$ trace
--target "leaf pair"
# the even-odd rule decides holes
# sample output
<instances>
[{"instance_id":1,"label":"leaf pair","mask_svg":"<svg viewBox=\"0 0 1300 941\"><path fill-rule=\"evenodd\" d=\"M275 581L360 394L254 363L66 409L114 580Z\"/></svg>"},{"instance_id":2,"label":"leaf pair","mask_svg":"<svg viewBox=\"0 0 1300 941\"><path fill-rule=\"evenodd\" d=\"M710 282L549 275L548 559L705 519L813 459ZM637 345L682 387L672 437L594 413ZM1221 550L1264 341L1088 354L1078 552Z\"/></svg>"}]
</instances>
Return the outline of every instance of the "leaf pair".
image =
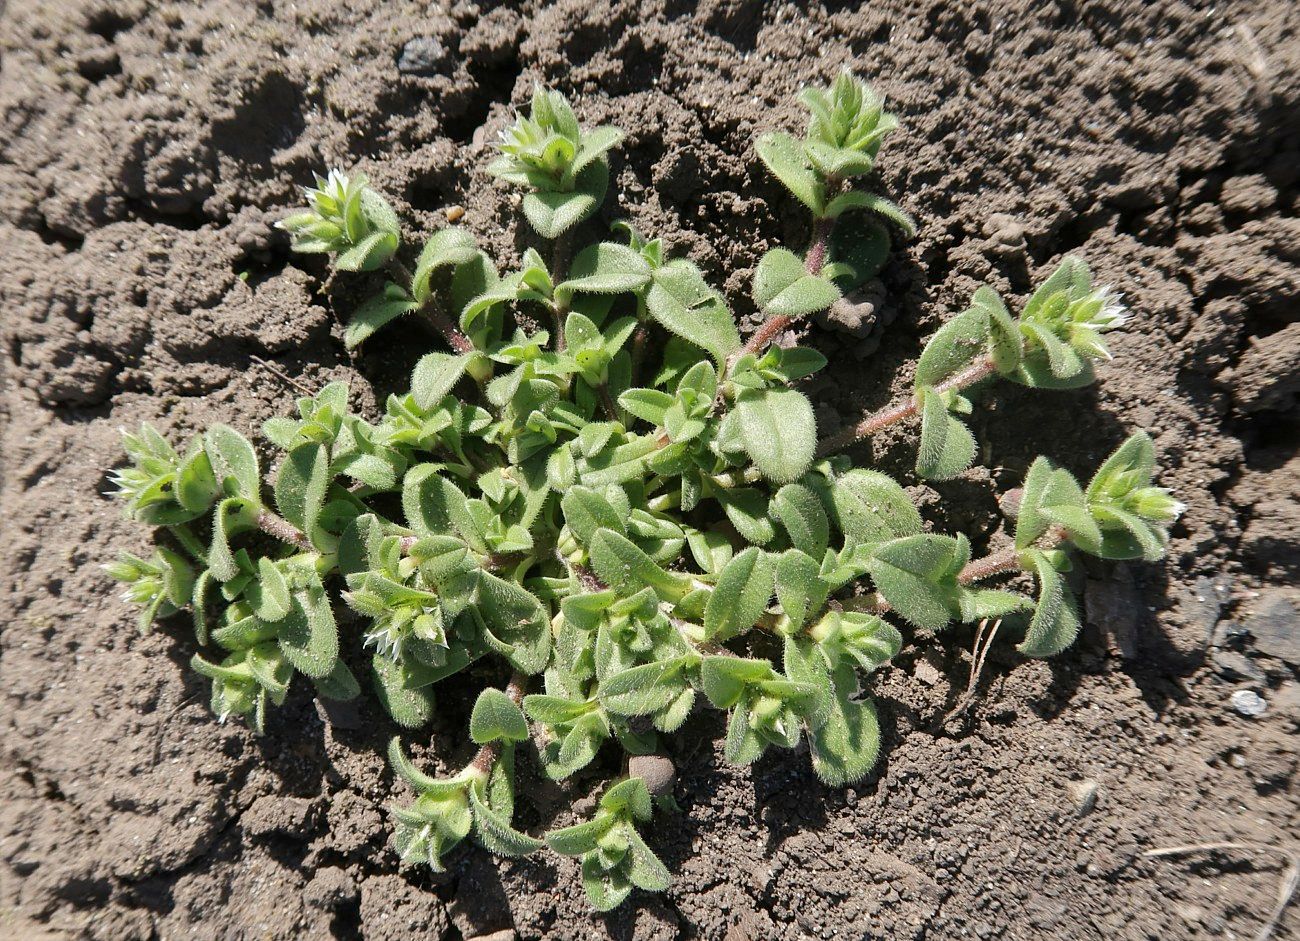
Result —
<instances>
[{"instance_id":1,"label":"leaf pair","mask_svg":"<svg viewBox=\"0 0 1300 941\"><path fill-rule=\"evenodd\" d=\"M503 856L524 856L540 848L544 843L516 830L511 824L514 802L514 742L503 745L489 772L470 767L457 776L449 779L432 778L417 770L403 752L399 738L393 738L388 747L389 760L397 774L419 793L413 804L391 809L397 824L394 842L403 862L428 864L435 871L443 871L443 857L473 831L478 841L491 851Z\"/></svg>"},{"instance_id":2,"label":"leaf pair","mask_svg":"<svg viewBox=\"0 0 1300 941\"><path fill-rule=\"evenodd\" d=\"M546 844L557 853L581 858L583 883L589 899L598 911L607 911L620 905L635 887L654 892L666 889L672 880L665 866L649 848L636 830L636 822L649 822L652 812L651 798L642 778L628 778L610 787L602 798L595 817L589 821L546 834Z\"/></svg>"}]
</instances>

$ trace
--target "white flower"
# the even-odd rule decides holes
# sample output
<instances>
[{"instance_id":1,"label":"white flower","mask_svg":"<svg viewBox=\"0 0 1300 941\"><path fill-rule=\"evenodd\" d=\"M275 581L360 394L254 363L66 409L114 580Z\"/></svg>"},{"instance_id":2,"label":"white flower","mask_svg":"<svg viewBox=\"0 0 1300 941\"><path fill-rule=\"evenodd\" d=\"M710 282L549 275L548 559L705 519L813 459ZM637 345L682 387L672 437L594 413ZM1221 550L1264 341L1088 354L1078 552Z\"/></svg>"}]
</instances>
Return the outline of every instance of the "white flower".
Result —
<instances>
[{"instance_id":1,"label":"white flower","mask_svg":"<svg viewBox=\"0 0 1300 941\"><path fill-rule=\"evenodd\" d=\"M1122 302L1122 295L1115 291L1109 286L1103 286L1095 295L1096 299L1102 301L1102 308L1089 325L1095 329L1101 331L1116 329L1124 325L1130 319L1126 309Z\"/></svg>"}]
</instances>

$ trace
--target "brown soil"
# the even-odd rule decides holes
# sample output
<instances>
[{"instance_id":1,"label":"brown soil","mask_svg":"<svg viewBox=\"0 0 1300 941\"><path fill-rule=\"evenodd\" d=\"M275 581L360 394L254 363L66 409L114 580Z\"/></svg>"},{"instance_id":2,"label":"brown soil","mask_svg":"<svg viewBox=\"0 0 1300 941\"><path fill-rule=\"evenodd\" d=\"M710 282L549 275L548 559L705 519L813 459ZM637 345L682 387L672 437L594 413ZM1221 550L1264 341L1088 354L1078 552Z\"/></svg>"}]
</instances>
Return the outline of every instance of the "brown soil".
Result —
<instances>
[{"instance_id":1,"label":"brown soil","mask_svg":"<svg viewBox=\"0 0 1300 941\"><path fill-rule=\"evenodd\" d=\"M502 5L339 0L74 3L12 0L0 21L0 234L11 273L0 284L0 654L0 935L9 938L470 938L513 927L521 938L1159 939L1254 936L1273 904L1284 861L1239 853L1151 861L1145 849L1222 840L1297 845L1298 617L1282 593L1300 574L1296 303L1300 284L1300 8L1283 2L830 2L814 9L727 0ZM573 94L583 119L627 128L603 222L625 214L711 271L749 318L748 273L764 249L804 239L803 221L751 155L758 131L798 124L794 90L851 64L883 88L904 123L882 160L881 185L919 218L922 233L893 258L855 330L827 323L809 334L833 364L813 390L824 430L888 399L893 375L981 281L1018 297L1067 250L1083 253L1136 311L1096 389L1048 395L1001 387L984 396L975 423L989 469L921 494L938 526L996 540L996 501L1040 451L1083 473L1134 427L1150 430L1163 457L1163 478L1190 506L1164 564L1083 565L1090 633L1055 661L1027 662L1000 645L968 720L933 728L966 686L970 631L921 640L877 680L886 756L865 784L838 791L817 784L805 754L773 754L745 772L721 761L719 715L702 710L672 742L681 815L661 817L650 839L677 875L673 889L603 918L591 915L571 863L548 855L508 862L465 848L444 877L398 869L383 806L400 792L377 749L392 729L373 704L325 711L299 691L257 737L211 716L184 622L143 637L98 566L120 548L143 551L149 533L119 518L105 474L119 459L118 429L147 419L175 437L219 419L252 432L293 394L255 355L310 387L347 377L362 407L403 382L422 346L386 332L353 361L343 353L340 319L357 295L269 228L315 169L360 165L418 227L436 228L447 205L504 261L524 245L510 197L483 174L491 140L539 79ZM521 822L535 831L586 806L612 759L565 790L527 784ZM463 706L439 716L429 761L463 758ZM429 75L398 72L404 45L428 37ZM1236 689L1257 690L1268 711L1245 719L1228 702ZM910 445L885 443L873 459L905 473ZM1274 937L1300 937L1295 910Z\"/></svg>"}]
</instances>

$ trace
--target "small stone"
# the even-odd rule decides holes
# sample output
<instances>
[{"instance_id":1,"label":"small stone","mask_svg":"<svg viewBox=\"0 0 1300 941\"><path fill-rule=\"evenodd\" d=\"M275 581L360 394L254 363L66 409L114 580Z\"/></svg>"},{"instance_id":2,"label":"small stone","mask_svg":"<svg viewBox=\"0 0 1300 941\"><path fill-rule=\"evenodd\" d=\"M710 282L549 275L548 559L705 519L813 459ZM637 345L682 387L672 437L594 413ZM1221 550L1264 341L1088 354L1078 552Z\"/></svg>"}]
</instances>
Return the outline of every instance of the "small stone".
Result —
<instances>
[{"instance_id":1,"label":"small stone","mask_svg":"<svg viewBox=\"0 0 1300 941\"><path fill-rule=\"evenodd\" d=\"M1249 632L1239 623L1231 620L1222 620L1216 623L1209 641L1211 647L1240 650L1249 636Z\"/></svg>"},{"instance_id":2,"label":"small stone","mask_svg":"<svg viewBox=\"0 0 1300 941\"><path fill-rule=\"evenodd\" d=\"M1092 812L1095 807L1100 790L1100 785L1097 781L1089 779L1069 784L1068 790L1075 807L1075 813L1076 817L1082 817Z\"/></svg>"},{"instance_id":3,"label":"small stone","mask_svg":"<svg viewBox=\"0 0 1300 941\"><path fill-rule=\"evenodd\" d=\"M1215 649L1211 655L1211 660L1216 673L1228 680L1247 680L1257 683L1261 683L1266 679L1263 671L1249 658L1243 653L1231 650Z\"/></svg>"},{"instance_id":4,"label":"small stone","mask_svg":"<svg viewBox=\"0 0 1300 941\"><path fill-rule=\"evenodd\" d=\"M1021 254L1026 250L1025 231L1024 225L1015 217L1004 214L992 214L984 225L985 234L989 237L989 249L998 254L1010 256Z\"/></svg>"},{"instance_id":5,"label":"small stone","mask_svg":"<svg viewBox=\"0 0 1300 941\"><path fill-rule=\"evenodd\" d=\"M343 869L336 867L326 867L319 870L304 889L304 899L309 905L322 910L333 910L346 903L355 901L358 896L357 886L352 878Z\"/></svg>"},{"instance_id":6,"label":"small stone","mask_svg":"<svg viewBox=\"0 0 1300 941\"><path fill-rule=\"evenodd\" d=\"M1024 490L1021 486L1007 490L999 499L999 509L1007 520L1017 519L1024 494Z\"/></svg>"},{"instance_id":7,"label":"small stone","mask_svg":"<svg viewBox=\"0 0 1300 941\"><path fill-rule=\"evenodd\" d=\"M675 767L670 758L658 755L637 755L629 758L628 769L629 777L642 777L650 794L657 797L672 793L675 782Z\"/></svg>"},{"instance_id":8,"label":"small stone","mask_svg":"<svg viewBox=\"0 0 1300 941\"><path fill-rule=\"evenodd\" d=\"M1294 665L1300 665L1300 606L1293 597L1276 590L1262 596L1253 613L1242 625L1252 636L1254 650Z\"/></svg>"},{"instance_id":9,"label":"small stone","mask_svg":"<svg viewBox=\"0 0 1300 941\"><path fill-rule=\"evenodd\" d=\"M415 74L424 75L438 72L447 51L436 37L426 36L412 39L404 45L397 65L399 72L406 74Z\"/></svg>"},{"instance_id":10,"label":"small stone","mask_svg":"<svg viewBox=\"0 0 1300 941\"><path fill-rule=\"evenodd\" d=\"M450 205L444 210L445 216L448 222L453 224L461 220L466 214L464 207L457 205Z\"/></svg>"},{"instance_id":11,"label":"small stone","mask_svg":"<svg viewBox=\"0 0 1300 941\"><path fill-rule=\"evenodd\" d=\"M1211 636L1219 619L1223 606L1229 595L1229 585L1225 582L1219 582L1203 576L1197 578L1189 595L1180 601L1180 608L1184 611L1190 626L1201 628L1206 636Z\"/></svg>"},{"instance_id":12,"label":"small stone","mask_svg":"<svg viewBox=\"0 0 1300 941\"><path fill-rule=\"evenodd\" d=\"M1262 715L1267 709L1267 702L1253 690L1237 690L1230 698L1230 704L1237 713L1245 717L1252 718Z\"/></svg>"},{"instance_id":13,"label":"small stone","mask_svg":"<svg viewBox=\"0 0 1300 941\"><path fill-rule=\"evenodd\" d=\"M1236 769L1242 769L1246 767L1248 762L1244 754L1240 752L1234 752L1229 758L1229 764Z\"/></svg>"},{"instance_id":14,"label":"small stone","mask_svg":"<svg viewBox=\"0 0 1300 941\"><path fill-rule=\"evenodd\" d=\"M837 301L828 308L814 315L815 321L824 328L847 334L859 339L866 339L882 320L881 315L886 297L883 284L877 279L868 282Z\"/></svg>"},{"instance_id":15,"label":"small stone","mask_svg":"<svg viewBox=\"0 0 1300 941\"><path fill-rule=\"evenodd\" d=\"M516 941L517 935L516 930L512 928L508 928L493 932L489 934L476 936L466 941Z\"/></svg>"},{"instance_id":16,"label":"small stone","mask_svg":"<svg viewBox=\"0 0 1300 941\"><path fill-rule=\"evenodd\" d=\"M922 682L929 686L933 686L940 682L942 678L942 673L931 663L926 659L921 659L916 662L913 671L914 675Z\"/></svg>"}]
</instances>

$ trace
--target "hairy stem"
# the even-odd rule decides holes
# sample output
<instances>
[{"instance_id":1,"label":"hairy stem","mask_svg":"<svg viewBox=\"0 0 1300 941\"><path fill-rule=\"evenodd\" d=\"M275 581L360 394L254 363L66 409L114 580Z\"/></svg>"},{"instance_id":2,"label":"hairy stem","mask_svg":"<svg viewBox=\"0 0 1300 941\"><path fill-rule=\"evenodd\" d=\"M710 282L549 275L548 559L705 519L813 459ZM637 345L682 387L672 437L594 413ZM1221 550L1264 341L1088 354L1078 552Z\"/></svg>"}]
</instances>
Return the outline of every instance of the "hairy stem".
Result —
<instances>
[{"instance_id":1,"label":"hairy stem","mask_svg":"<svg viewBox=\"0 0 1300 941\"><path fill-rule=\"evenodd\" d=\"M611 395L607 382L602 382L595 388L602 406L611 421L616 422L620 421L619 414L619 408L616 402Z\"/></svg>"},{"instance_id":2,"label":"hairy stem","mask_svg":"<svg viewBox=\"0 0 1300 941\"><path fill-rule=\"evenodd\" d=\"M258 528L277 539L308 552L316 551L308 536L288 521L268 509L262 508L259 513L257 519Z\"/></svg>"},{"instance_id":3,"label":"hairy stem","mask_svg":"<svg viewBox=\"0 0 1300 941\"><path fill-rule=\"evenodd\" d=\"M836 223L836 218L820 217L814 220L810 243L805 258L806 270L812 275L817 276L825 265ZM771 343L773 339L790 326L796 318L789 315L781 315L765 321L743 347L741 353L759 354ZM834 197L840 188L841 181L828 177L826 184L826 195L828 200Z\"/></svg>"},{"instance_id":4,"label":"hairy stem","mask_svg":"<svg viewBox=\"0 0 1300 941\"><path fill-rule=\"evenodd\" d=\"M958 575L958 582L963 585L969 585L1006 572L1021 570L1020 551L1013 545L999 550L967 564Z\"/></svg>"},{"instance_id":5,"label":"hairy stem","mask_svg":"<svg viewBox=\"0 0 1300 941\"><path fill-rule=\"evenodd\" d=\"M432 294L417 311L457 353L468 353L474 350L473 343L455 326L446 313L435 308ZM388 272L408 291L413 280L413 275L409 268L394 255L387 263Z\"/></svg>"},{"instance_id":6,"label":"hairy stem","mask_svg":"<svg viewBox=\"0 0 1300 941\"><path fill-rule=\"evenodd\" d=\"M650 332L648 323L644 320L644 300L638 296L638 316L640 320L633 334L630 357L631 357L631 378L630 387L638 387L640 376Z\"/></svg>"},{"instance_id":7,"label":"hairy stem","mask_svg":"<svg viewBox=\"0 0 1300 941\"><path fill-rule=\"evenodd\" d=\"M869 415L856 424L848 427L821 441L817 449L817 456L824 456L836 452L878 432L889 426L919 413L921 406L920 397L914 394L903 401L895 403ZM990 376L997 370L991 356L985 355L978 358L965 368L934 388L939 392L960 391Z\"/></svg>"},{"instance_id":8,"label":"hairy stem","mask_svg":"<svg viewBox=\"0 0 1300 941\"><path fill-rule=\"evenodd\" d=\"M550 271L552 283L557 285L564 280L562 273L567 266L572 239L570 230L559 234L552 244ZM568 304L552 304L555 323L554 349L558 352L563 352L567 346L564 332L564 323L568 310Z\"/></svg>"},{"instance_id":9,"label":"hairy stem","mask_svg":"<svg viewBox=\"0 0 1300 941\"><path fill-rule=\"evenodd\" d=\"M263 532L281 541L308 552L317 551L308 536L291 523L268 509L263 508L259 513L256 526ZM524 553L488 553L480 559L481 566L490 571L500 571L524 559ZM412 549L421 539L417 536L406 536L401 538L399 545L402 555L408 555Z\"/></svg>"},{"instance_id":10,"label":"hairy stem","mask_svg":"<svg viewBox=\"0 0 1300 941\"><path fill-rule=\"evenodd\" d=\"M466 767L465 771L485 775L490 773L500 754L501 748L501 742L492 742L481 747ZM524 696L528 677L521 673L516 671L511 677L504 691L510 699L516 706L520 705Z\"/></svg>"},{"instance_id":11,"label":"hairy stem","mask_svg":"<svg viewBox=\"0 0 1300 941\"><path fill-rule=\"evenodd\" d=\"M207 548L194 534L188 524L183 523L168 527L174 538L198 561L207 564Z\"/></svg>"},{"instance_id":12,"label":"hairy stem","mask_svg":"<svg viewBox=\"0 0 1300 941\"><path fill-rule=\"evenodd\" d=\"M1005 573L1025 570L1020 560L1022 551L1011 545L968 563L957 576L957 582L965 587ZM891 612L893 608L878 591L837 602L843 610L883 614ZM1067 539L1068 535L1061 527L1053 527L1035 542L1034 547L1045 550L1055 548Z\"/></svg>"}]
</instances>

